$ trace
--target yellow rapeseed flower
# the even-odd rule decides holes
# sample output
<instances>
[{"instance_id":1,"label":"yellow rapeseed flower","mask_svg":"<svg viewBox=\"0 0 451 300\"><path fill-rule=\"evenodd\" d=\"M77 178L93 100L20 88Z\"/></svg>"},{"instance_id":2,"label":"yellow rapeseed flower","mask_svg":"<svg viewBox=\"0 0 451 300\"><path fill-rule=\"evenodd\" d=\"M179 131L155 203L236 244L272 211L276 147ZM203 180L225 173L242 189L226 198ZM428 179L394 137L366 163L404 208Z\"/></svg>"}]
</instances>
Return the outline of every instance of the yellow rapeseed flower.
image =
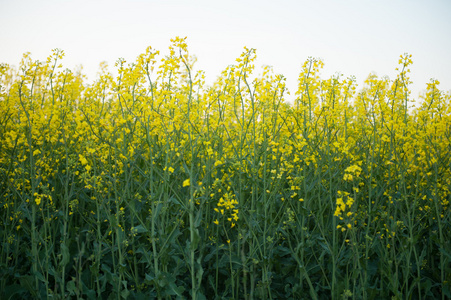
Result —
<instances>
[{"instance_id":1,"label":"yellow rapeseed flower","mask_svg":"<svg viewBox=\"0 0 451 300\"><path fill-rule=\"evenodd\" d=\"M191 186L190 185L190 179L189 178L184 181L183 182L182 186L185 187Z\"/></svg>"}]
</instances>

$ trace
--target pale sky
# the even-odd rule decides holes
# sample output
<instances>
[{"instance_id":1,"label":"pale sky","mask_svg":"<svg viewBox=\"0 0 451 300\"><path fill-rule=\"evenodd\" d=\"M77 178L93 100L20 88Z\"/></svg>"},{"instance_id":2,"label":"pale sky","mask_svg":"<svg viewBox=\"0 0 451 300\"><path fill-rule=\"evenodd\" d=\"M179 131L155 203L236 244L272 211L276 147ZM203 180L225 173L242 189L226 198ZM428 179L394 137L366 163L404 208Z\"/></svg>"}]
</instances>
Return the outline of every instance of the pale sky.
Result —
<instances>
[{"instance_id":1,"label":"pale sky","mask_svg":"<svg viewBox=\"0 0 451 300\"><path fill-rule=\"evenodd\" d=\"M107 61L112 72L116 60L121 57L131 62L150 45L165 55L171 39L176 36L186 36L190 53L198 58L195 69L206 71L207 83L212 83L220 73L240 55L244 46L257 49L256 73L260 73L262 65L272 65L275 73L282 73L287 79L287 85L292 93L288 100L293 100L302 63L310 56L322 58L325 66L321 74L325 79L339 71L345 77L355 75L360 89L370 72L395 78L399 55L407 52L412 54L413 64L411 68L412 95L415 99L425 88L430 78L438 78L442 90L451 91L451 0L317 0L303 1L229 0L225 1L203 0L182 1L166 0L0 0L0 62L17 66L24 52L31 52L33 60L45 60L53 48L63 49L66 54L62 64L70 70L81 64L90 82L95 79L100 61Z\"/></svg>"}]
</instances>

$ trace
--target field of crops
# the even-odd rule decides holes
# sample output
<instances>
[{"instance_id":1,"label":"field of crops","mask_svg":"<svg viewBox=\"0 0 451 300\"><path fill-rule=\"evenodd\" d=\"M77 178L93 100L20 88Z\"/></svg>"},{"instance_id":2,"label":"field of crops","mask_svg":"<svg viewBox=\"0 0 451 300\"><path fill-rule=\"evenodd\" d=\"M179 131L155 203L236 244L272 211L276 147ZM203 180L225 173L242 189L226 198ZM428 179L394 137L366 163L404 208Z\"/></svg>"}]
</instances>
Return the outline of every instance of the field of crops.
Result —
<instances>
[{"instance_id":1,"label":"field of crops","mask_svg":"<svg viewBox=\"0 0 451 300\"><path fill-rule=\"evenodd\" d=\"M246 48L235 64L226 68L211 87L205 86L203 73L193 71L193 58L189 55L185 39L174 38L167 54L161 55L150 47L131 64L118 59L116 79L102 64L97 81L87 84L80 72L65 70L59 65L64 53L57 48L45 62L34 61L26 53L17 71L5 64L0 65L0 243L0 299L7 299L307 299L450 299L451 276L451 94L440 91L438 80L431 80L424 95L414 103L409 88L410 55L401 55L395 80L370 75L363 86L358 88L354 77L333 76L327 79L320 78L321 60L309 58L301 68L294 103L288 103L284 77L273 73L269 67L254 71L255 50Z\"/></svg>"}]
</instances>

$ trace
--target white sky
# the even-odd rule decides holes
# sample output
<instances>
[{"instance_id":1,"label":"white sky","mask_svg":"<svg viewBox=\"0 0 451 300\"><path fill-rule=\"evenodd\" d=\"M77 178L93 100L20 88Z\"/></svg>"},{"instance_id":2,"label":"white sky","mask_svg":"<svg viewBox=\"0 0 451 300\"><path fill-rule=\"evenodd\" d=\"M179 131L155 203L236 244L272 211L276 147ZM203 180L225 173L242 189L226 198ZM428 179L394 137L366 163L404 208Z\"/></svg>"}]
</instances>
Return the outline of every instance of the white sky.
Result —
<instances>
[{"instance_id":1,"label":"white sky","mask_svg":"<svg viewBox=\"0 0 451 300\"><path fill-rule=\"evenodd\" d=\"M272 65L275 72L285 75L291 95L288 99L293 99L301 66L308 56L319 57L325 61L322 78L327 78L339 71L345 76L355 75L360 89L369 72L376 72L378 76L388 75L391 79L395 78L399 55L407 52L413 55L413 65L411 69L412 95L415 99L424 89L430 78L436 78L441 82L440 89L447 91L451 90L451 0L300 0L296 1L272 0L229 0L225 1L203 0L182 1L166 0L0 0L0 61L17 66L24 52L31 51L33 59L45 60L53 48L60 48L65 51L64 66L73 69L81 63L90 81L95 79L100 61L107 61L112 72L116 61L120 56L131 62L150 45L166 55L171 38L178 36L187 36L190 53L198 57L196 68L206 71L207 83L212 83L227 65L234 64L245 46L257 49L256 72L260 73L260 65Z\"/></svg>"}]
</instances>

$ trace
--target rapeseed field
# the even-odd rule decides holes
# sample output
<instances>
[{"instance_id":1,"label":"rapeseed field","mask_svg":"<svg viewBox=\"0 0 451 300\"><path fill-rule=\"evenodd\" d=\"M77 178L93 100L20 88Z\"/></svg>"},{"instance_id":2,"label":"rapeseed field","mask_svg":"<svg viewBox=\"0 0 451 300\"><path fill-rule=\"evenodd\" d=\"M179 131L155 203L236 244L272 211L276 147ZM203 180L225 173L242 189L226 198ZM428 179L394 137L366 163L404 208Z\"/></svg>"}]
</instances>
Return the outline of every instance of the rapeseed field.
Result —
<instances>
[{"instance_id":1,"label":"rapeseed field","mask_svg":"<svg viewBox=\"0 0 451 300\"><path fill-rule=\"evenodd\" d=\"M189 53L185 38L174 38L168 52L163 55L150 47L131 64L120 58L115 65L118 76L111 75L106 64L102 64L97 79L89 85L80 71L71 71L62 67L63 51L56 48L46 61L35 61L26 53L17 71L4 63L0 67L0 242L0 299L421 299L450 299L451 269L451 93L439 90L439 82L433 78L427 85L427 92L419 98L411 96L409 75L412 55L401 54L395 80L370 74L362 87L357 87L355 78L336 75L326 79L320 77L323 61L309 57L301 67L294 102L288 102L284 76L273 73L271 67L255 70L256 50L246 48L236 61L222 72L213 85L207 87L203 71L194 71L194 59Z\"/></svg>"}]
</instances>

